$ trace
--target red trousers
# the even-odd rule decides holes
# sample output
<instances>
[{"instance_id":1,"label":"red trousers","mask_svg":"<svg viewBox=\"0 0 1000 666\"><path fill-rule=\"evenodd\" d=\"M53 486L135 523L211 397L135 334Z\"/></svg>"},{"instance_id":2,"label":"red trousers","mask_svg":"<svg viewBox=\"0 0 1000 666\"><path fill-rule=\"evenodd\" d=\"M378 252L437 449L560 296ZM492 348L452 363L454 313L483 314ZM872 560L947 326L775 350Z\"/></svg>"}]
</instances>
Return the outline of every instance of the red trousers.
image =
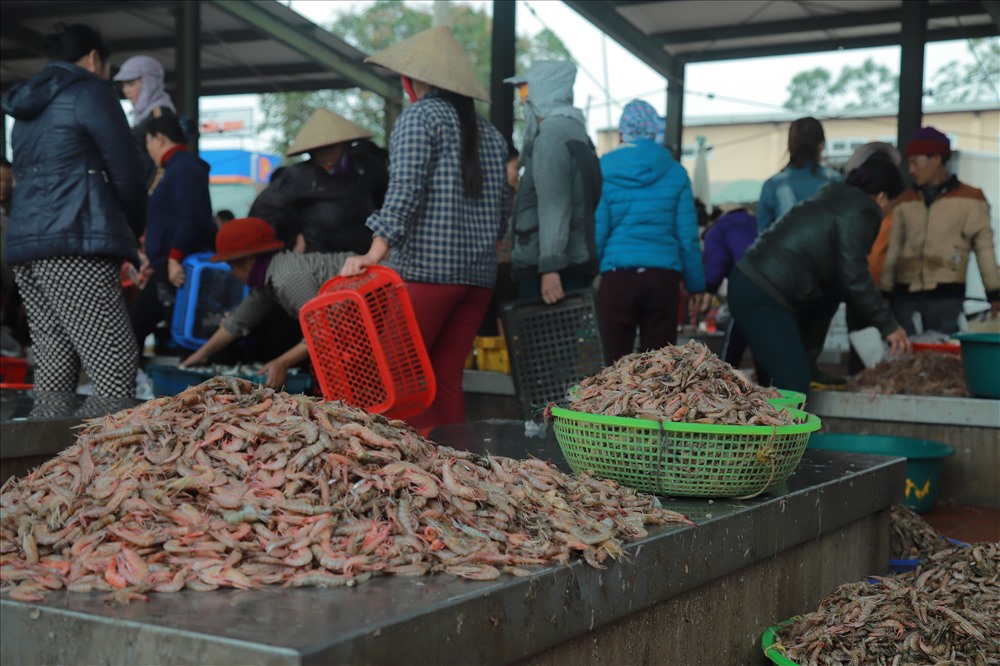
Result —
<instances>
[{"instance_id":1,"label":"red trousers","mask_svg":"<svg viewBox=\"0 0 1000 666\"><path fill-rule=\"evenodd\" d=\"M489 305L493 293L490 289L465 285L439 284L407 282L406 286L413 305L421 335L429 356L436 380L436 395L433 403L426 411L407 420L414 428L421 430L465 421L465 401L462 387L464 364Z\"/></svg>"}]
</instances>

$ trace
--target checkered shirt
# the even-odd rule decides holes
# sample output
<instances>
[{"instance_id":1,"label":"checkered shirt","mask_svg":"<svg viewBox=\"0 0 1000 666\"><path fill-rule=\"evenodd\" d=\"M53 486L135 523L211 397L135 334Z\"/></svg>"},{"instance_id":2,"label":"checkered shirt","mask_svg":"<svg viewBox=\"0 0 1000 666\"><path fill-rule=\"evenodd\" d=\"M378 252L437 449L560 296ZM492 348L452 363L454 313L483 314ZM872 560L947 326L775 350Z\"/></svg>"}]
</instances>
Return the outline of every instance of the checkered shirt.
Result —
<instances>
[{"instance_id":1,"label":"checkered shirt","mask_svg":"<svg viewBox=\"0 0 1000 666\"><path fill-rule=\"evenodd\" d=\"M499 131L485 119L479 117L479 154L483 177L483 195L477 200L464 197L461 168L461 137L458 116L450 103L433 91L417 102L411 105L399 116L390 137L390 179L384 206L369 217L366 224L377 235L385 238L392 250L385 264L398 272L405 281L494 287L497 267L496 244L506 230L508 187L506 175L507 145Z\"/></svg>"}]
</instances>

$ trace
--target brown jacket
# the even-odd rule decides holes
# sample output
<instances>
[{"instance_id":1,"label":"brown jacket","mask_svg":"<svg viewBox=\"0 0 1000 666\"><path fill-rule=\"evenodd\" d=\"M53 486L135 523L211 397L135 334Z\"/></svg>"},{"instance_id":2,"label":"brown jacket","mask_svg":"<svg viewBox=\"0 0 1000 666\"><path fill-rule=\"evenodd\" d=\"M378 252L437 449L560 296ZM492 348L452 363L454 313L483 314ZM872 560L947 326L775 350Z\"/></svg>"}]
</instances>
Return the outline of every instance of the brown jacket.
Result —
<instances>
[{"instance_id":1,"label":"brown jacket","mask_svg":"<svg viewBox=\"0 0 1000 666\"><path fill-rule=\"evenodd\" d=\"M885 292L892 292L897 285L906 285L910 293L933 291L940 285L965 283L970 252L974 252L988 297L994 300L1000 287L1000 271L996 259L993 233L990 224L989 204L981 190L956 181L957 185L939 196L928 209L920 191L905 192L894 210L886 259L880 278L880 288Z\"/></svg>"}]
</instances>

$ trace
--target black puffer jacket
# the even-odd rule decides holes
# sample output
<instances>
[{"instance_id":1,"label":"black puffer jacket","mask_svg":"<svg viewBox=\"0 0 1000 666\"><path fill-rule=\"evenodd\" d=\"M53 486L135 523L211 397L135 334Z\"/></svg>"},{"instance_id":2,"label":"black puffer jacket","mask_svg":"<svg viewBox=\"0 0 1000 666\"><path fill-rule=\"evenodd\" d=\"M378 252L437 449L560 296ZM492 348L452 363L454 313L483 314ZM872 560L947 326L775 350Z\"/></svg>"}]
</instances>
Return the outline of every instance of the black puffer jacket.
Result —
<instances>
[{"instance_id":1,"label":"black puffer jacket","mask_svg":"<svg viewBox=\"0 0 1000 666\"><path fill-rule=\"evenodd\" d=\"M278 238L290 248L294 246L298 232L303 234L307 252L335 252L346 251L362 254L369 250L372 235L364 223L371 212L381 207L388 184L388 167L377 146L367 141L361 141L349 149L350 173L336 177L310 160L283 168L276 172L268 186L256 199L248 215L263 219L275 227Z\"/></svg>"},{"instance_id":2,"label":"black puffer jacket","mask_svg":"<svg viewBox=\"0 0 1000 666\"><path fill-rule=\"evenodd\" d=\"M58 256L110 256L138 262L137 239L145 228L146 194L141 159L112 83L70 63L54 60L27 82L11 89L2 99L3 111L17 119L12 132L13 168L17 186L13 193L12 213L3 249L5 261L14 264Z\"/></svg>"},{"instance_id":3,"label":"black puffer jacket","mask_svg":"<svg viewBox=\"0 0 1000 666\"><path fill-rule=\"evenodd\" d=\"M838 182L826 184L814 197L799 204L766 229L737 264L741 272L776 299L795 310L807 309L829 294L840 294L847 303L854 307L867 324L875 326L885 335L893 333L898 325L873 282L867 259L879 229L882 217L880 207L860 189Z\"/></svg>"}]
</instances>

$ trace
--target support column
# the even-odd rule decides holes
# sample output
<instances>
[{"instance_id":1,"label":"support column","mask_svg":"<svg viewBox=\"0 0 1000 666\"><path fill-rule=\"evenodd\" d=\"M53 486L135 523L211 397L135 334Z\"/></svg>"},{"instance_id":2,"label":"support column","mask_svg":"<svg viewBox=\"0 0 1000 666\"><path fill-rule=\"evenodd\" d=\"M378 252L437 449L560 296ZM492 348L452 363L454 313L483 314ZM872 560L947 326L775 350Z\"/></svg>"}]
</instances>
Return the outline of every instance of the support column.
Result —
<instances>
[{"instance_id":1,"label":"support column","mask_svg":"<svg viewBox=\"0 0 1000 666\"><path fill-rule=\"evenodd\" d=\"M929 2L903 2L901 8L901 22L899 98L897 148L904 154L909 140L921 125L922 119L922 104L925 52Z\"/></svg>"},{"instance_id":2,"label":"support column","mask_svg":"<svg viewBox=\"0 0 1000 666\"><path fill-rule=\"evenodd\" d=\"M179 117L187 116L190 120L192 133L189 148L196 154L198 153L200 132L199 107L200 75L200 49L201 45L200 26L200 3L183 1L176 2L176 30L175 57L177 78L175 103Z\"/></svg>"},{"instance_id":3,"label":"support column","mask_svg":"<svg viewBox=\"0 0 1000 666\"><path fill-rule=\"evenodd\" d=\"M511 144L512 140L514 117L514 86L503 83L503 79L514 76L516 72L515 55L516 31L516 2L509 0L494 0L491 43L490 97L491 95L490 121Z\"/></svg>"},{"instance_id":4,"label":"support column","mask_svg":"<svg viewBox=\"0 0 1000 666\"><path fill-rule=\"evenodd\" d=\"M685 64L681 61L676 59L670 64L672 78L668 79L664 145L674 156L676 160L681 161L682 151L683 115Z\"/></svg>"},{"instance_id":5,"label":"support column","mask_svg":"<svg viewBox=\"0 0 1000 666\"><path fill-rule=\"evenodd\" d=\"M400 94L394 97L384 97L384 115L385 137L385 146L388 150L390 136L395 123L402 110L402 98Z\"/></svg>"}]
</instances>

